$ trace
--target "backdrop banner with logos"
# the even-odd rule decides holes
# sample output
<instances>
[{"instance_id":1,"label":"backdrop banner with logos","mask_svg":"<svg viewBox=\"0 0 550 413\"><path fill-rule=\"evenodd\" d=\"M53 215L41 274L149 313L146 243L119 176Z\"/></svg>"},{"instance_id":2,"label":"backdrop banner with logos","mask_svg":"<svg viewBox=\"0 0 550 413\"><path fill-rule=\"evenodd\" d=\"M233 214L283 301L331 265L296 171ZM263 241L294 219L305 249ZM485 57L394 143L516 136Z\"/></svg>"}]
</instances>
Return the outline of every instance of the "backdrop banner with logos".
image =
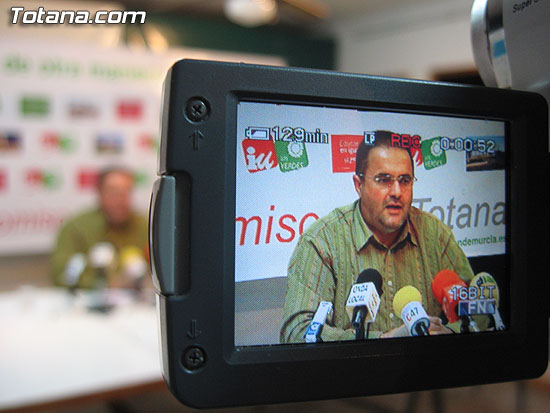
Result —
<instances>
[{"instance_id":1,"label":"backdrop banner with logos","mask_svg":"<svg viewBox=\"0 0 550 413\"><path fill-rule=\"evenodd\" d=\"M162 84L167 71L174 62L182 58L191 58L273 64L285 64L282 59L275 57L240 55L211 51L174 49L162 54L134 51L124 48L79 47L72 43L37 41L15 37L0 40L0 191L0 255L47 252L51 250L59 227L64 219L96 203L95 183L98 171L105 166L122 165L132 170L136 178L135 207L146 214L148 207L152 184L156 176Z\"/></svg>"}]
</instances>

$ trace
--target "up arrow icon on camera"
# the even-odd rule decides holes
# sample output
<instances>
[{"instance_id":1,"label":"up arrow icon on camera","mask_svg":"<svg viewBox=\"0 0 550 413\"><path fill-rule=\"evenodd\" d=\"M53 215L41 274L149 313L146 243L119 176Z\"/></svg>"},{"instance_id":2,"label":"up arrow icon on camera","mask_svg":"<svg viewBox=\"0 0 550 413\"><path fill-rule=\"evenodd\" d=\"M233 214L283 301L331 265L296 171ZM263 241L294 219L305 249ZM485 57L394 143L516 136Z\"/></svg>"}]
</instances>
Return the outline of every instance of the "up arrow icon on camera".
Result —
<instances>
[{"instance_id":1,"label":"up arrow icon on camera","mask_svg":"<svg viewBox=\"0 0 550 413\"><path fill-rule=\"evenodd\" d=\"M190 134L190 138L192 138L193 142L193 150L198 150L199 148L199 143L204 137L204 136L200 131L196 130L195 130L191 136Z\"/></svg>"}]
</instances>

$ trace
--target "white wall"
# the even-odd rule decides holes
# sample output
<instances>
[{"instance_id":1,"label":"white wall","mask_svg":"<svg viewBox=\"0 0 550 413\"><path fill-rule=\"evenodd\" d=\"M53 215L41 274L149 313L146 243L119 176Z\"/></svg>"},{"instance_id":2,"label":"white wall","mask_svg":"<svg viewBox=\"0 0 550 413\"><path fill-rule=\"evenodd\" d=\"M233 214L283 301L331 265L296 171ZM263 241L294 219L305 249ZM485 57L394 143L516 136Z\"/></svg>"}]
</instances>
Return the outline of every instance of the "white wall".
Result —
<instances>
[{"instance_id":1,"label":"white wall","mask_svg":"<svg viewBox=\"0 0 550 413\"><path fill-rule=\"evenodd\" d=\"M337 70L348 72L405 77L420 79L433 79L434 72L442 72L472 70L475 66L470 44L470 13L472 0L422 0L403 3L399 8L395 6L350 20L334 22L332 30L339 44L339 55L337 61Z\"/></svg>"}]
</instances>

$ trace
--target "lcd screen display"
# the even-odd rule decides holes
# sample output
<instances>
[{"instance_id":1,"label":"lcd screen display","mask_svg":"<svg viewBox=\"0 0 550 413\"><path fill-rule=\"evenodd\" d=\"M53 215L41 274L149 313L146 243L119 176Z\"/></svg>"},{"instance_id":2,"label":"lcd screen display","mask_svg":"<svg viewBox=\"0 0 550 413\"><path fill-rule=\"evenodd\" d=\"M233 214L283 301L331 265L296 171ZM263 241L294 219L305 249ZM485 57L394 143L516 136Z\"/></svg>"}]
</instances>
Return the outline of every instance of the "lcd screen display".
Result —
<instances>
[{"instance_id":1,"label":"lcd screen display","mask_svg":"<svg viewBox=\"0 0 550 413\"><path fill-rule=\"evenodd\" d=\"M508 329L508 308L506 190L506 125L504 121L389 111L241 101L237 110L235 253L235 346L246 346L326 342L448 334L465 334Z\"/></svg>"}]
</instances>

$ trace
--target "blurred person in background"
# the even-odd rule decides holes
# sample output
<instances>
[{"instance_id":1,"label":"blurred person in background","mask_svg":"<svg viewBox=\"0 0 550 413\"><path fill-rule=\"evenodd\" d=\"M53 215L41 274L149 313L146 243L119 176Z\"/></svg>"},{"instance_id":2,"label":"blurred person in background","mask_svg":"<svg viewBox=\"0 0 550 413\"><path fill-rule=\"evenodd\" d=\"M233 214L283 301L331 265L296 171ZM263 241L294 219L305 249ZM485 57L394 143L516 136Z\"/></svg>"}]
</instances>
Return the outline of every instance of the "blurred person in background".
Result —
<instances>
[{"instance_id":1,"label":"blurred person in background","mask_svg":"<svg viewBox=\"0 0 550 413\"><path fill-rule=\"evenodd\" d=\"M148 273L147 255L148 257L148 222L146 217L132 210L132 196L134 185L134 178L129 170L119 167L111 167L100 172L97 185L98 197L98 206L65 221L58 235L55 249L51 257L51 274L55 285L73 288L137 287Z\"/></svg>"}]
</instances>

